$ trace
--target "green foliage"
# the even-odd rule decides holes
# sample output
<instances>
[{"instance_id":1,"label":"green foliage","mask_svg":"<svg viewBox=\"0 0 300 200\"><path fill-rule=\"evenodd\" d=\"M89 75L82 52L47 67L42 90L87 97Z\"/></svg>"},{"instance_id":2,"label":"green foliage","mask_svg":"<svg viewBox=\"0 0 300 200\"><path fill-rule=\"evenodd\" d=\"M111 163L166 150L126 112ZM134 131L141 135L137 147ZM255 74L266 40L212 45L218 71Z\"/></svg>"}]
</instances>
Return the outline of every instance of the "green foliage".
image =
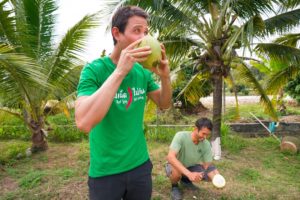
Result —
<instances>
[{"instance_id":1,"label":"green foliage","mask_svg":"<svg viewBox=\"0 0 300 200\"><path fill-rule=\"evenodd\" d=\"M37 187L41 184L43 179L46 175L46 173L42 171L37 171L39 170L33 171L34 170L30 171L30 172L20 179L19 183L20 187L24 188L25 189L31 189L35 187Z\"/></svg>"},{"instance_id":2,"label":"green foliage","mask_svg":"<svg viewBox=\"0 0 300 200\"><path fill-rule=\"evenodd\" d=\"M236 85L231 88L230 87L230 92L233 93L234 91L241 94L246 95L250 94L249 93L249 88L248 88L243 84L236 84Z\"/></svg>"},{"instance_id":3,"label":"green foliage","mask_svg":"<svg viewBox=\"0 0 300 200\"><path fill-rule=\"evenodd\" d=\"M156 120L157 108L156 104L152 101L147 101L146 108L145 106L144 121L147 123L155 123Z\"/></svg>"},{"instance_id":4,"label":"green foliage","mask_svg":"<svg viewBox=\"0 0 300 200\"><path fill-rule=\"evenodd\" d=\"M76 126L68 125L70 126L53 126L53 130L48 133L48 140L52 142L79 142L83 140L88 138L88 135L82 132L78 129L77 130Z\"/></svg>"},{"instance_id":5,"label":"green foliage","mask_svg":"<svg viewBox=\"0 0 300 200\"><path fill-rule=\"evenodd\" d=\"M245 139L240 136L236 135L234 135L231 131L229 126L223 123L221 125L221 142L222 148L223 148L229 152L232 153L236 154L247 147L247 143Z\"/></svg>"},{"instance_id":6,"label":"green foliage","mask_svg":"<svg viewBox=\"0 0 300 200\"><path fill-rule=\"evenodd\" d=\"M51 129L48 133L47 140L55 142L78 142L87 139L88 135L80 131L76 127L74 121L74 111L72 109L70 118L66 117L63 113L48 117L48 125ZM0 139L6 140L11 139L16 139L20 140L29 141L31 137L31 133L28 129L19 118L5 113L0 111Z\"/></svg>"},{"instance_id":7,"label":"green foliage","mask_svg":"<svg viewBox=\"0 0 300 200\"><path fill-rule=\"evenodd\" d=\"M85 51L89 31L99 25L99 20L97 14L88 14L81 19L62 36L60 40L55 41L55 27L58 22L56 17L58 8L56 0L39 1L33 0L23 0L19 1L1 1L0 6L0 74L0 88L1 106L5 106L7 110L20 109L13 113L19 116L25 122L36 122L40 129L46 125L39 121L45 118L44 107L47 100L54 99L61 101L69 101L76 88L81 68L85 63L82 59L81 53ZM41 135L42 141L36 142L46 145L42 133ZM65 137L57 139L58 137L54 134L55 140L67 140ZM80 140L77 136L69 140Z\"/></svg>"},{"instance_id":8,"label":"green foliage","mask_svg":"<svg viewBox=\"0 0 300 200\"><path fill-rule=\"evenodd\" d=\"M193 69L193 66L189 66L188 64L184 64L181 66L181 70L177 72L177 76L176 81L172 83L173 88L173 98L182 102L182 106L183 108L187 108L198 103L200 97L205 97L209 95L212 91L212 85L210 81L207 81L207 77L203 78L202 76L198 76L197 74L198 72Z\"/></svg>"},{"instance_id":9,"label":"green foliage","mask_svg":"<svg viewBox=\"0 0 300 200\"><path fill-rule=\"evenodd\" d=\"M14 116L2 111L0 111L0 139L5 140L10 139L14 139L29 140L31 137L31 135L29 131L24 124L22 120Z\"/></svg>"},{"instance_id":10,"label":"green foliage","mask_svg":"<svg viewBox=\"0 0 300 200\"><path fill-rule=\"evenodd\" d=\"M152 141L156 141L165 143L169 144L172 140L175 134L180 131L187 130L187 131L192 130L192 127L189 126L185 127L178 127L172 126L168 127L164 126L152 126L150 127L145 125L144 127L146 139Z\"/></svg>"},{"instance_id":11,"label":"green foliage","mask_svg":"<svg viewBox=\"0 0 300 200\"><path fill-rule=\"evenodd\" d=\"M8 164L13 163L18 159L26 157L26 153L25 155L26 149L30 147L27 142L16 142L12 141L8 143L1 142L0 149L1 154L0 155L0 165Z\"/></svg>"},{"instance_id":12,"label":"green foliage","mask_svg":"<svg viewBox=\"0 0 300 200\"><path fill-rule=\"evenodd\" d=\"M77 128L74 121L74 110L72 110L71 113L70 118L66 117L64 113L56 114L58 115L50 116L48 117L48 121L50 125L51 130L48 135L48 140L54 142L78 142L88 138L88 135L82 132L78 129Z\"/></svg>"},{"instance_id":13,"label":"green foliage","mask_svg":"<svg viewBox=\"0 0 300 200\"><path fill-rule=\"evenodd\" d=\"M13 126L5 125L1 127L0 125L0 139L6 140L11 139L18 139L26 141L31 139L31 134L29 130L25 126L21 124L21 125L18 124L17 126Z\"/></svg>"},{"instance_id":14,"label":"green foliage","mask_svg":"<svg viewBox=\"0 0 300 200\"><path fill-rule=\"evenodd\" d=\"M295 79L289 82L288 83L285 88L285 91L300 104L300 73Z\"/></svg>"}]
</instances>

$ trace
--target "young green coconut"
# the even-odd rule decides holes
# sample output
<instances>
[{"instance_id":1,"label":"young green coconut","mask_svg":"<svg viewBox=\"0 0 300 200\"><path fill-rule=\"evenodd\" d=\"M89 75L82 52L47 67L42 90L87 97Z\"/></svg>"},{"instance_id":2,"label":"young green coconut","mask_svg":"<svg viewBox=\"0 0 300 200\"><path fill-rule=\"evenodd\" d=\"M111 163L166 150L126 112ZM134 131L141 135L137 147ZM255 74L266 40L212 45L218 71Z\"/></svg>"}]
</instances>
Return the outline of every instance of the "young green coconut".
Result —
<instances>
[{"instance_id":1,"label":"young green coconut","mask_svg":"<svg viewBox=\"0 0 300 200\"><path fill-rule=\"evenodd\" d=\"M152 53L149 55L145 61L139 63L143 66L143 67L149 69L153 68L158 67L162 58L162 55L160 43L158 40L153 37L149 35L146 35L142 40L138 46L139 47L150 46Z\"/></svg>"}]
</instances>

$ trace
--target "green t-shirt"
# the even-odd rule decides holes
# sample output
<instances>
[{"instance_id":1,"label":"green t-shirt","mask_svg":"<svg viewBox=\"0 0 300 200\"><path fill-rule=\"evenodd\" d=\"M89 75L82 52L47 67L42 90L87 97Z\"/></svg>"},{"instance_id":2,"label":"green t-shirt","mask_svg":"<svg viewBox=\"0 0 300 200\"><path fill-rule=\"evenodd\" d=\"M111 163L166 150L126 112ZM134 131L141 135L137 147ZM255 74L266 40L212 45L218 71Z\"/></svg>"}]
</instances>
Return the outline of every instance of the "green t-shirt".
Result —
<instances>
[{"instance_id":1,"label":"green t-shirt","mask_svg":"<svg viewBox=\"0 0 300 200\"><path fill-rule=\"evenodd\" d=\"M194 166L195 165L201 163L212 162L212 155L211 146L208 140L204 140L199 142L197 145L193 143L191 136L191 132L185 131L181 131L183 132L178 132L174 137L170 146L170 150L171 149L177 152L177 159L186 167Z\"/></svg>"},{"instance_id":2,"label":"green t-shirt","mask_svg":"<svg viewBox=\"0 0 300 200\"><path fill-rule=\"evenodd\" d=\"M142 164L149 159L146 143L143 130L143 125L144 109L146 101L147 93L158 89L159 87L153 80L151 72L145 69L139 64L135 63L132 69L123 80L105 117L91 131L89 135L90 147L90 160L89 177L100 177L124 172L132 169ZM115 65L109 57L104 57L94 61L83 68L78 87L78 97L91 95L98 90L115 69Z\"/></svg>"}]
</instances>

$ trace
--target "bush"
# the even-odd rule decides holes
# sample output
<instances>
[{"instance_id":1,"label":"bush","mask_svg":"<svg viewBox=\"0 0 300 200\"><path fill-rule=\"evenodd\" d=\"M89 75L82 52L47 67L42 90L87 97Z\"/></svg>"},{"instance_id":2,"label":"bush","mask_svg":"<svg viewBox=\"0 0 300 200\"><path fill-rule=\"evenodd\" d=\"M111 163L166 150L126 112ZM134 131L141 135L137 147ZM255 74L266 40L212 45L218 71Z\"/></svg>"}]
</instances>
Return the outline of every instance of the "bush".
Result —
<instances>
[{"instance_id":1,"label":"bush","mask_svg":"<svg viewBox=\"0 0 300 200\"><path fill-rule=\"evenodd\" d=\"M0 153L1 151L0 158L0 164L4 165L5 164L14 163L16 159L24 158L26 155L26 149L30 147L30 146L28 143L20 141L14 141L16 142L11 142L7 144L3 142L0 146Z\"/></svg>"},{"instance_id":2,"label":"bush","mask_svg":"<svg viewBox=\"0 0 300 200\"><path fill-rule=\"evenodd\" d=\"M64 114L61 113L54 116L49 116L47 120L49 124L48 125L51 130L48 134L47 140L54 142L76 142L81 141L88 138L88 135L78 130L74 124L74 111L71 112L71 117L67 118ZM25 125L23 121L16 117L0 111L0 139L7 140L11 139L15 139L27 141L31 141L31 133Z\"/></svg>"},{"instance_id":3,"label":"bush","mask_svg":"<svg viewBox=\"0 0 300 200\"><path fill-rule=\"evenodd\" d=\"M0 139L6 140L11 139L17 139L26 141L30 140L31 136L31 134L29 130L23 125L15 126L2 126L2 128L0 124Z\"/></svg>"},{"instance_id":4,"label":"bush","mask_svg":"<svg viewBox=\"0 0 300 200\"><path fill-rule=\"evenodd\" d=\"M232 93L235 91L240 94L247 95L249 94L249 90L245 85L241 84L238 84L228 90Z\"/></svg>"},{"instance_id":5,"label":"bush","mask_svg":"<svg viewBox=\"0 0 300 200\"><path fill-rule=\"evenodd\" d=\"M154 126L148 127L150 126L145 125L145 135L147 140L152 140L160 142L169 143L171 142L174 136L178 131L191 130L191 128L187 127L167 127L157 126L159 127Z\"/></svg>"},{"instance_id":6,"label":"bush","mask_svg":"<svg viewBox=\"0 0 300 200\"><path fill-rule=\"evenodd\" d=\"M48 140L54 142L79 142L83 140L88 138L88 135L78 130L75 126L70 125L68 126L53 126L53 130L49 132L48 136Z\"/></svg>"},{"instance_id":7,"label":"bush","mask_svg":"<svg viewBox=\"0 0 300 200\"><path fill-rule=\"evenodd\" d=\"M289 82L288 83L286 87L285 88L285 92L286 90L288 94L293 98L300 104L300 73L295 79Z\"/></svg>"}]
</instances>

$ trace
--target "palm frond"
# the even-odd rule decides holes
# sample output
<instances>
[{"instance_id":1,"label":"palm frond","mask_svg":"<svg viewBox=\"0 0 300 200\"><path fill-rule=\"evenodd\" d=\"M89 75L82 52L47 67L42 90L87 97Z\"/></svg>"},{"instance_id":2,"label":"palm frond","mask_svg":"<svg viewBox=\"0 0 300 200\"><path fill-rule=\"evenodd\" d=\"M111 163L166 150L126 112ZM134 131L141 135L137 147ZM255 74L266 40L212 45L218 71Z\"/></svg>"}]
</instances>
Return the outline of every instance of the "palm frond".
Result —
<instances>
[{"instance_id":1,"label":"palm frond","mask_svg":"<svg viewBox=\"0 0 300 200\"><path fill-rule=\"evenodd\" d=\"M98 13L90 15L87 15L84 17L67 32L60 43L57 51L54 55L54 59L49 66L49 81L52 82L56 81L60 77L74 67L83 64L80 58L80 53L84 53L88 38L88 34L91 28L97 27L99 23L98 17Z\"/></svg>"},{"instance_id":2,"label":"palm frond","mask_svg":"<svg viewBox=\"0 0 300 200\"><path fill-rule=\"evenodd\" d=\"M260 13L266 13L273 12L273 6L270 1L260 0L254 0L256 1L250 0L234 0L236 1L232 1L231 7L232 7L237 16L238 16L243 19L247 19Z\"/></svg>"},{"instance_id":3,"label":"palm frond","mask_svg":"<svg viewBox=\"0 0 300 200\"><path fill-rule=\"evenodd\" d=\"M299 0L276 0L274 1L280 5L279 10L281 11L285 11L289 9L293 9L300 5L300 4Z\"/></svg>"},{"instance_id":4,"label":"palm frond","mask_svg":"<svg viewBox=\"0 0 300 200\"><path fill-rule=\"evenodd\" d=\"M38 20L39 18L38 24L36 24L38 29L36 33L35 33L37 41L37 58L42 61L46 59L49 55L51 55L53 50L52 47L52 42L54 32L54 28L56 19L55 13L57 9L56 2L57 1L51 0L40 0L38 4Z\"/></svg>"},{"instance_id":5,"label":"palm frond","mask_svg":"<svg viewBox=\"0 0 300 200\"><path fill-rule=\"evenodd\" d=\"M238 74L240 79L239 80L243 81L253 88L261 97L260 98L260 102L264 109L266 113L268 113L273 119L277 121L277 115L271 101L265 92L263 88L257 80L254 75L250 70L245 63L240 63L238 67L235 68Z\"/></svg>"},{"instance_id":6,"label":"palm frond","mask_svg":"<svg viewBox=\"0 0 300 200\"><path fill-rule=\"evenodd\" d=\"M290 30L300 25L300 9L296 9L294 10L280 14L277 15L273 17L271 17L265 20L265 33L268 34L272 34L277 33L281 34Z\"/></svg>"},{"instance_id":7,"label":"palm frond","mask_svg":"<svg viewBox=\"0 0 300 200\"><path fill-rule=\"evenodd\" d=\"M195 39L189 38L184 37L186 36L180 36L178 35L173 37L172 35L170 36L165 36L161 38L161 40L164 44L166 48L166 51L168 55L170 58L172 66L177 65L178 65L181 60L182 62L182 58L190 52L188 50L193 46L198 47L202 47L202 43L201 43Z\"/></svg>"},{"instance_id":8,"label":"palm frond","mask_svg":"<svg viewBox=\"0 0 300 200\"><path fill-rule=\"evenodd\" d=\"M0 111L4 112L17 117L22 120L23 120L21 113L20 111L19 113L19 111L15 109L11 109L3 107L0 107Z\"/></svg>"},{"instance_id":9,"label":"palm frond","mask_svg":"<svg viewBox=\"0 0 300 200\"><path fill-rule=\"evenodd\" d=\"M39 66L30 58L18 53L12 53L13 49L6 45L0 45L0 89L3 93L7 95L7 100L9 100L12 105L14 105L22 101L25 99L29 101L32 108L35 106L33 100L34 97L29 92L31 87L42 88L47 89L48 85L45 81L46 77Z\"/></svg>"},{"instance_id":10,"label":"palm frond","mask_svg":"<svg viewBox=\"0 0 300 200\"><path fill-rule=\"evenodd\" d=\"M243 32L244 28L244 26L242 26L238 28L233 35L230 36L226 41L221 50L222 50L223 53L225 58L227 58L232 54L232 50L234 45L238 40L241 36Z\"/></svg>"},{"instance_id":11,"label":"palm frond","mask_svg":"<svg viewBox=\"0 0 300 200\"><path fill-rule=\"evenodd\" d=\"M273 59L276 61L286 63L292 65L299 65L300 63L300 50L296 48L279 44L271 43L260 43L255 47L255 51L256 51L258 55L263 56L268 58Z\"/></svg>"},{"instance_id":12,"label":"palm frond","mask_svg":"<svg viewBox=\"0 0 300 200\"><path fill-rule=\"evenodd\" d=\"M298 73L299 75L300 69L299 65L298 67L291 65L274 73L267 79L265 89L267 93L272 94L278 94L279 90L284 86L291 80L297 76Z\"/></svg>"},{"instance_id":13,"label":"palm frond","mask_svg":"<svg viewBox=\"0 0 300 200\"><path fill-rule=\"evenodd\" d=\"M57 9L56 2L55 0L24 0L22 1L17 1L13 2L14 8L14 14L16 18L16 26L15 30L17 35L16 39L16 43L18 43L18 47L17 52L25 53L26 55L36 59L40 63L44 62L49 56L53 54L53 40L54 28L56 20L56 16L55 13Z\"/></svg>"},{"instance_id":14,"label":"palm frond","mask_svg":"<svg viewBox=\"0 0 300 200\"><path fill-rule=\"evenodd\" d=\"M50 94L56 99L60 99L64 97L65 96L67 96L75 91L77 87L79 79L78 78L83 67L83 65L78 65L71 69L57 80L55 83L55 88L53 94Z\"/></svg>"},{"instance_id":15,"label":"palm frond","mask_svg":"<svg viewBox=\"0 0 300 200\"><path fill-rule=\"evenodd\" d=\"M194 104L198 103L200 98L205 96L205 92L204 92L207 86L207 84L209 81L209 74L204 74L196 73L191 79L176 97L177 98L181 97L183 95L185 100L191 102L189 103L196 105Z\"/></svg>"},{"instance_id":16,"label":"palm frond","mask_svg":"<svg viewBox=\"0 0 300 200\"><path fill-rule=\"evenodd\" d=\"M3 42L12 45L16 44L15 43L15 39L16 35L15 30L15 18L13 15L13 10L7 7L6 4L9 1L7 0L0 2L0 42Z\"/></svg>"},{"instance_id":17,"label":"palm frond","mask_svg":"<svg viewBox=\"0 0 300 200\"><path fill-rule=\"evenodd\" d=\"M222 28L225 22L226 14L227 11L230 5L231 1L232 0L226 0L228 1L223 1L225 2L222 6L221 10L218 11L220 12L216 14L218 15L217 21L215 24L213 19L213 25L214 31L213 29L214 37L216 38L220 38L222 34ZM214 11L216 9L215 7ZM213 2L212 4L214 5ZM216 10L215 12L217 12Z\"/></svg>"},{"instance_id":18,"label":"palm frond","mask_svg":"<svg viewBox=\"0 0 300 200\"><path fill-rule=\"evenodd\" d=\"M287 34L280 37L274 40L274 42L280 44L288 46L297 47L298 47L297 43L298 44L300 40L300 33L296 33L294 34Z\"/></svg>"}]
</instances>

